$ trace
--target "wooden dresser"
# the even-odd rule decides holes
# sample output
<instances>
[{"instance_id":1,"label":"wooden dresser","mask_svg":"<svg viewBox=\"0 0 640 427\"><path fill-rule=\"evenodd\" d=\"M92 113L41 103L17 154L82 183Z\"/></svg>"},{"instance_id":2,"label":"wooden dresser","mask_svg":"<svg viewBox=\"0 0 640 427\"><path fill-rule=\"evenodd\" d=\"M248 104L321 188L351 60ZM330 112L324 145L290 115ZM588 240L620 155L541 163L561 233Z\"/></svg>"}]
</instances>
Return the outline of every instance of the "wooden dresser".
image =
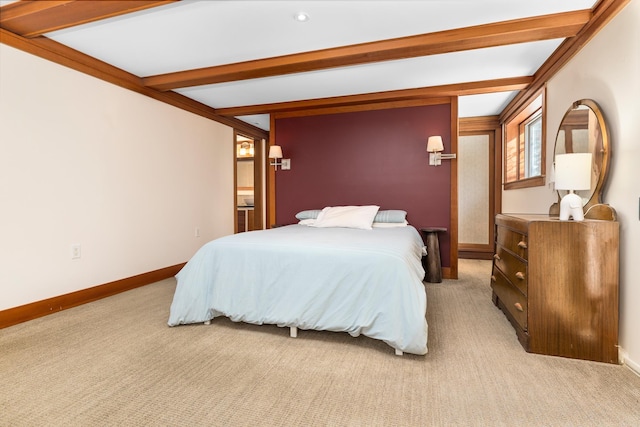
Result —
<instances>
[{"instance_id":1,"label":"wooden dresser","mask_svg":"<svg viewBox=\"0 0 640 427\"><path fill-rule=\"evenodd\" d=\"M618 363L618 286L619 264L619 225L617 221L586 220L582 221L563 221L544 215L510 215L498 214L496 218L496 243L491 280L494 303L503 311L514 327L520 342L527 352L612 363Z\"/></svg>"}]
</instances>

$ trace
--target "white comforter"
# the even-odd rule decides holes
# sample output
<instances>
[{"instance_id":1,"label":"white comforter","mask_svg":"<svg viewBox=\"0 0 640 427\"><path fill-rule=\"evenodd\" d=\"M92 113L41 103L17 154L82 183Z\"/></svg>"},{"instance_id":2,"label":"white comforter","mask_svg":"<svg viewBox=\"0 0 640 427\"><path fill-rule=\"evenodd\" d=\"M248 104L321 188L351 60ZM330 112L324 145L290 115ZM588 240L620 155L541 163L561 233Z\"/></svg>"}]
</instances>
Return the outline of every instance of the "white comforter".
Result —
<instances>
[{"instance_id":1,"label":"white comforter","mask_svg":"<svg viewBox=\"0 0 640 427\"><path fill-rule=\"evenodd\" d=\"M168 324L172 326L206 321L218 316L225 316L234 321L309 329L347 332L353 336L363 335L383 341L399 351L422 355L427 353L426 292L422 282L424 271L421 262L423 243L417 230L411 226L395 228L376 228L369 230L342 228L317 228L300 225L292 225L273 229L236 234L217 239L204 245L176 276L178 282L171 308Z\"/></svg>"}]
</instances>

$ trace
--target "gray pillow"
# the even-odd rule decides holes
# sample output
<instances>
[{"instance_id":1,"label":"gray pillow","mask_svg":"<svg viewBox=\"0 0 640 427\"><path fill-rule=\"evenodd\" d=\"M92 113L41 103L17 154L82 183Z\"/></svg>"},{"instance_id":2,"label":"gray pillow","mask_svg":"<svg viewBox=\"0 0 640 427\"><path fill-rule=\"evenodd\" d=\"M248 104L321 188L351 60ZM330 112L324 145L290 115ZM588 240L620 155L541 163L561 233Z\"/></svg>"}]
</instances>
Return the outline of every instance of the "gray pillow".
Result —
<instances>
[{"instance_id":1,"label":"gray pillow","mask_svg":"<svg viewBox=\"0 0 640 427\"><path fill-rule=\"evenodd\" d=\"M382 210L377 213L375 217L374 222L381 223L401 223L405 222L406 218L407 212L402 210ZM297 213L295 216L298 220L313 219L317 219L318 215L321 211L319 208L314 210L305 210Z\"/></svg>"},{"instance_id":2,"label":"gray pillow","mask_svg":"<svg viewBox=\"0 0 640 427\"><path fill-rule=\"evenodd\" d=\"M374 222L381 223L403 223L406 219L407 212L402 210L382 210L377 213L375 217Z\"/></svg>"},{"instance_id":3,"label":"gray pillow","mask_svg":"<svg viewBox=\"0 0 640 427\"><path fill-rule=\"evenodd\" d=\"M315 209L317 210L305 210L297 213L295 216L298 220L312 219L316 219L321 211L320 209Z\"/></svg>"}]
</instances>

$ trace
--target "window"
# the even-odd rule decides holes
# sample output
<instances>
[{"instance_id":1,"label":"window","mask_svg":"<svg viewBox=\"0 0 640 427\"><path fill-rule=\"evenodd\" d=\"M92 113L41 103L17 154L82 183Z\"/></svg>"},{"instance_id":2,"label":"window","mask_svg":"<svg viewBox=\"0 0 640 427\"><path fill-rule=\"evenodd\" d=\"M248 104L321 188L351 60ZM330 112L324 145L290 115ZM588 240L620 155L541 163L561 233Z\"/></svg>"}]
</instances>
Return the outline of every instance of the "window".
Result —
<instances>
[{"instance_id":1,"label":"window","mask_svg":"<svg viewBox=\"0 0 640 427\"><path fill-rule=\"evenodd\" d=\"M543 105L543 96L541 92L537 97L506 122L505 133L504 186L505 190L519 188L545 185L543 170L545 166L544 160L545 146L545 129Z\"/></svg>"},{"instance_id":2,"label":"window","mask_svg":"<svg viewBox=\"0 0 640 427\"><path fill-rule=\"evenodd\" d=\"M542 117L541 110L539 110L534 118L525 124L525 145L525 176L529 177L542 175L541 155L542 133Z\"/></svg>"}]
</instances>

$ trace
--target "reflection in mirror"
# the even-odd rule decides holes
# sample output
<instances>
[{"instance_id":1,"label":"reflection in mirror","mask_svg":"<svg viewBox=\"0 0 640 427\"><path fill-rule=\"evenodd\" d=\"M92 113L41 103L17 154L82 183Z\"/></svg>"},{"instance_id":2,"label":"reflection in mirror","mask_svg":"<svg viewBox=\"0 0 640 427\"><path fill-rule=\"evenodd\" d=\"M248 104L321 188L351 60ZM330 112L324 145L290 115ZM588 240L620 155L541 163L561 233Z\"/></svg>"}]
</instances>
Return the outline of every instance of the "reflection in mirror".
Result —
<instances>
[{"instance_id":1,"label":"reflection in mirror","mask_svg":"<svg viewBox=\"0 0 640 427\"><path fill-rule=\"evenodd\" d=\"M237 207L254 207L254 156L255 154L254 141L247 137L241 135L237 135L236 140L236 149L237 165L236 163L237 174L236 178L237 184L236 193L237 191Z\"/></svg>"},{"instance_id":2,"label":"reflection in mirror","mask_svg":"<svg viewBox=\"0 0 640 427\"><path fill-rule=\"evenodd\" d=\"M603 187L607 172L609 160L609 139L608 130L602 114L597 104L591 100L581 100L574 103L566 113L560 125L556 139L554 155L570 153L592 153L591 190L575 191L583 200L584 210L595 204L601 203ZM557 191L560 200L568 191Z\"/></svg>"},{"instance_id":3,"label":"reflection in mirror","mask_svg":"<svg viewBox=\"0 0 640 427\"><path fill-rule=\"evenodd\" d=\"M255 150L253 141L240 136L239 135L237 139L236 150L236 156L238 159L249 158L253 159Z\"/></svg>"}]
</instances>

